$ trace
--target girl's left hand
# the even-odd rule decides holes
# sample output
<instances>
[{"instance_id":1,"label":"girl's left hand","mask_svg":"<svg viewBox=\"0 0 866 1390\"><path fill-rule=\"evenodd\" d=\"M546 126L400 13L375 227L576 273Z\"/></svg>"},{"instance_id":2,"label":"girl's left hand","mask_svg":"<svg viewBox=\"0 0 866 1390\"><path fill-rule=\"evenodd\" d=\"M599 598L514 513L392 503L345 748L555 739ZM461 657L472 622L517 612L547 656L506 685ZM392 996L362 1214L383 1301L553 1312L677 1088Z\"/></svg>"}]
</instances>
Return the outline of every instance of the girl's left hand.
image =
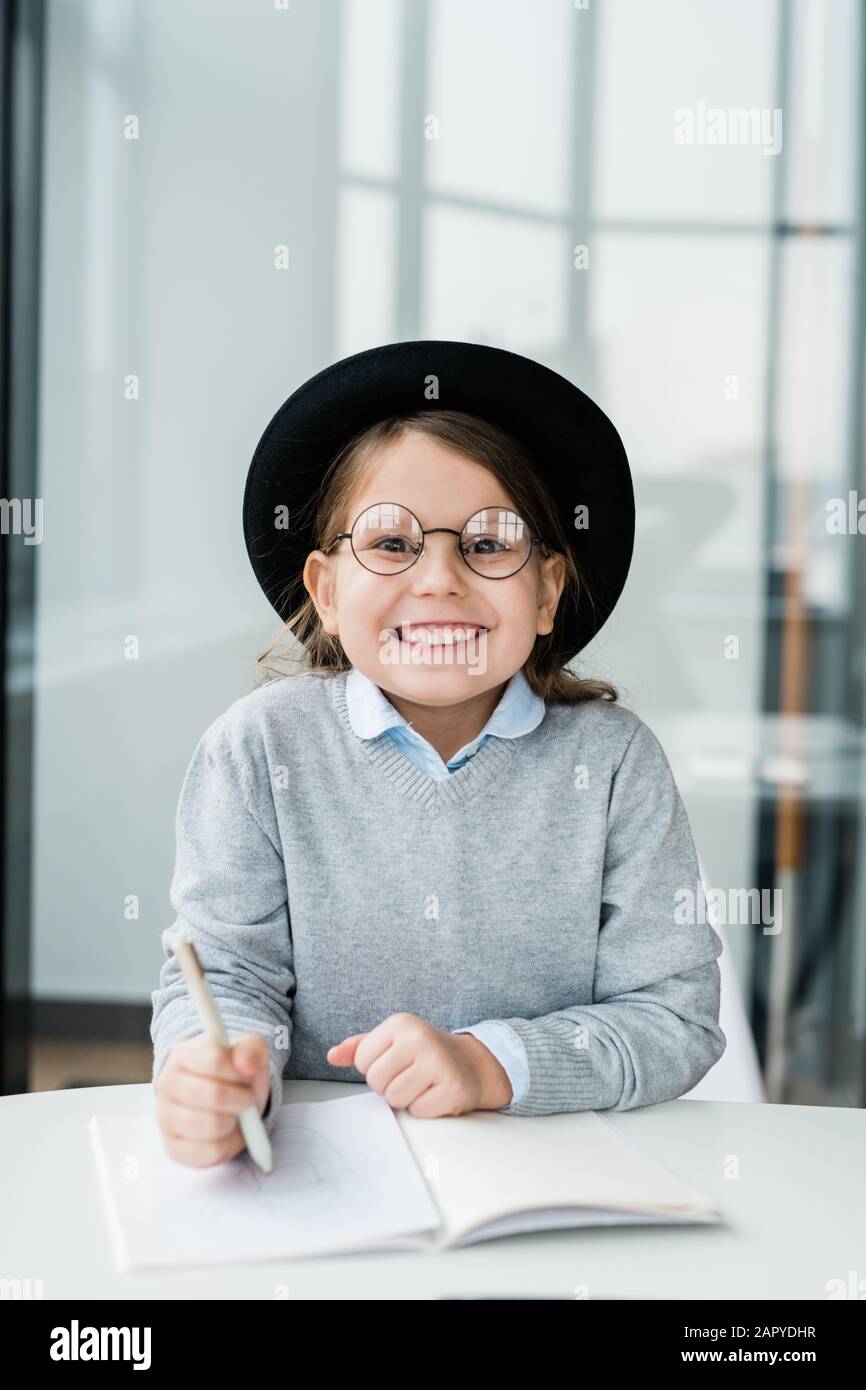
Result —
<instances>
[{"instance_id":1,"label":"girl's left hand","mask_svg":"<svg viewBox=\"0 0 866 1390\"><path fill-rule=\"evenodd\" d=\"M512 1090L506 1071L486 1046L471 1033L447 1033L412 1013L393 1013L368 1033L352 1035L328 1050L327 1061L335 1067L352 1065L364 1075L368 1086L382 1095L394 1109L407 1109L413 1116L427 1118L460 1114L479 1109L497 1109L511 1102Z\"/></svg>"}]
</instances>

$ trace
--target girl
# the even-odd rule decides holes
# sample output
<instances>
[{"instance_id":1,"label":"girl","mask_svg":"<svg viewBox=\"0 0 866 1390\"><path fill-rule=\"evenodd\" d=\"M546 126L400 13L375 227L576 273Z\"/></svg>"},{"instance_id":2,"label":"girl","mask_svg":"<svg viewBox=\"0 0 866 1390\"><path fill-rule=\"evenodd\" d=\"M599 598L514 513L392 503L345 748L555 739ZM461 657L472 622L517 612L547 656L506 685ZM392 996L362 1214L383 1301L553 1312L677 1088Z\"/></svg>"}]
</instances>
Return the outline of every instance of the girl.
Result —
<instances>
[{"instance_id":1,"label":"girl","mask_svg":"<svg viewBox=\"0 0 866 1390\"><path fill-rule=\"evenodd\" d=\"M238 700L205 731L194 752L180 795L172 906L193 937L234 1046L229 1054L204 1036L167 939L152 1023L157 1112L167 1151L178 1161L201 1166L229 1160L244 1146L236 1115L254 1100L270 1127L281 1105L283 1077L364 1081L395 1107L426 1118L490 1108L518 1115L650 1105L688 1092L720 1057L718 936L706 922L697 857L685 810L660 742L606 682L576 678L564 665L598 631L619 597L630 562L634 514L630 475L618 434L599 408L562 376L515 354L475 344L422 342L387 345L336 363L292 395L267 427L251 464L243 508L248 549L257 578L309 659L301 673L275 675L264 653L265 683Z\"/></svg>"}]
</instances>

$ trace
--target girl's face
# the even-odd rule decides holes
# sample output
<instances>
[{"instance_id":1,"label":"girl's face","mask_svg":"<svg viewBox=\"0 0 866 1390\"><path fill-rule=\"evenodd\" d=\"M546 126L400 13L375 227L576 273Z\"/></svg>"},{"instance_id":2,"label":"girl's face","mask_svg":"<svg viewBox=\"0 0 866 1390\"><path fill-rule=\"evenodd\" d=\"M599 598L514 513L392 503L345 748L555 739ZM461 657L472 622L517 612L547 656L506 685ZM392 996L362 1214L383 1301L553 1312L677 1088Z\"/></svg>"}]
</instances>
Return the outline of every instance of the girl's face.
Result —
<instances>
[{"instance_id":1,"label":"girl's face","mask_svg":"<svg viewBox=\"0 0 866 1390\"><path fill-rule=\"evenodd\" d=\"M550 633L564 582L565 566L561 555L542 556L537 546L522 569L507 578L490 579L471 570L459 553L457 536L441 532L424 537L423 555L405 571L388 574L371 573L355 559L349 540L342 540L330 557L318 549L308 556L303 577L326 631L338 638L350 662L385 692L431 707L460 703L503 684L526 663L537 635ZM426 435L409 432L380 452L340 529L348 532L360 511L377 502L399 503L409 508L424 527L448 527L459 532L469 517L486 506L516 507L507 492L488 469ZM447 646L435 642L435 627L424 624L483 630ZM423 643L420 647L400 640L400 631L406 624Z\"/></svg>"}]
</instances>

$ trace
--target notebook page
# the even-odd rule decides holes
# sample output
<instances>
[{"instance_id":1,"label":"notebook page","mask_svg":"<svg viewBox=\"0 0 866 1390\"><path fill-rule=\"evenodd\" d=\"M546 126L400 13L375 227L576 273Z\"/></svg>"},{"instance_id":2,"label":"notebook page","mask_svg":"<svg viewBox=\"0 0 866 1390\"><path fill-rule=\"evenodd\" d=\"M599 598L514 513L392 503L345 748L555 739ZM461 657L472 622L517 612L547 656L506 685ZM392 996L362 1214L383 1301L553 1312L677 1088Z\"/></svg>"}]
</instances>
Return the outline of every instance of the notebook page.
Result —
<instances>
[{"instance_id":1,"label":"notebook page","mask_svg":"<svg viewBox=\"0 0 866 1390\"><path fill-rule=\"evenodd\" d=\"M659 1220L716 1220L719 1215L714 1200L643 1154L592 1111L525 1117L480 1110L463 1116L419 1119L399 1110L396 1117L444 1217L443 1241L454 1244L475 1227L516 1213L531 1213L521 1220L520 1229L533 1229L532 1213L565 1207L580 1208L587 1218L579 1224L594 1224L593 1214L606 1215L606 1222L650 1215Z\"/></svg>"},{"instance_id":2,"label":"notebook page","mask_svg":"<svg viewBox=\"0 0 866 1390\"><path fill-rule=\"evenodd\" d=\"M531 1232L612 1225L623 1225L692 1224L697 1221L706 1222L706 1217L675 1218L670 1215L612 1212L598 1208L585 1209L569 1207L546 1209L542 1211L522 1212L496 1220L472 1231L457 1242L461 1247L496 1237Z\"/></svg>"},{"instance_id":3,"label":"notebook page","mask_svg":"<svg viewBox=\"0 0 866 1390\"><path fill-rule=\"evenodd\" d=\"M283 1106L270 1134L275 1165L271 1174L262 1173L245 1151L229 1162L203 1169L177 1163L166 1153L154 1113L137 1116L92 1116L90 1130L116 1257L121 1268L179 1265L310 1255L350 1249L375 1248L378 1242L439 1228L438 1209L402 1136L391 1107L379 1093L366 1092L362 1095L330 1101Z\"/></svg>"}]
</instances>

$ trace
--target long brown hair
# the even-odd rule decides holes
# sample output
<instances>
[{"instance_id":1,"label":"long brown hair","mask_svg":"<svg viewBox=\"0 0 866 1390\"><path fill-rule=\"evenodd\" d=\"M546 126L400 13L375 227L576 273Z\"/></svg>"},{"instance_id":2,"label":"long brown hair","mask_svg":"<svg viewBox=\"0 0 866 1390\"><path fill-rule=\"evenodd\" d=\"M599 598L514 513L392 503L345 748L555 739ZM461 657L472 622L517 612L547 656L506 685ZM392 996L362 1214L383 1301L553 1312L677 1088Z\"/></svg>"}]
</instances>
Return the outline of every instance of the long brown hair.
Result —
<instances>
[{"instance_id":1,"label":"long brown hair","mask_svg":"<svg viewBox=\"0 0 866 1390\"><path fill-rule=\"evenodd\" d=\"M428 435L487 468L503 484L516 508L535 534L541 534L549 550L562 555L567 570L551 633L538 636L522 670L532 690L546 702L571 704L593 699L618 700L617 688L603 680L577 677L561 662L562 620L568 605L593 601L566 540L553 498L522 444L505 429L465 412L442 410L424 410L378 421L350 439L333 460L321 484L313 529L314 548L327 552L337 534L348 529L351 521L351 504L382 447L394 443L410 431ZM338 639L324 630L312 599L298 575L290 602L297 603L274 642L257 660L260 684L273 677L309 673L336 675L352 668ZM270 659L289 631L303 646L307 659L290 671L276 670Z\"/></svg>"}]
</instances>

